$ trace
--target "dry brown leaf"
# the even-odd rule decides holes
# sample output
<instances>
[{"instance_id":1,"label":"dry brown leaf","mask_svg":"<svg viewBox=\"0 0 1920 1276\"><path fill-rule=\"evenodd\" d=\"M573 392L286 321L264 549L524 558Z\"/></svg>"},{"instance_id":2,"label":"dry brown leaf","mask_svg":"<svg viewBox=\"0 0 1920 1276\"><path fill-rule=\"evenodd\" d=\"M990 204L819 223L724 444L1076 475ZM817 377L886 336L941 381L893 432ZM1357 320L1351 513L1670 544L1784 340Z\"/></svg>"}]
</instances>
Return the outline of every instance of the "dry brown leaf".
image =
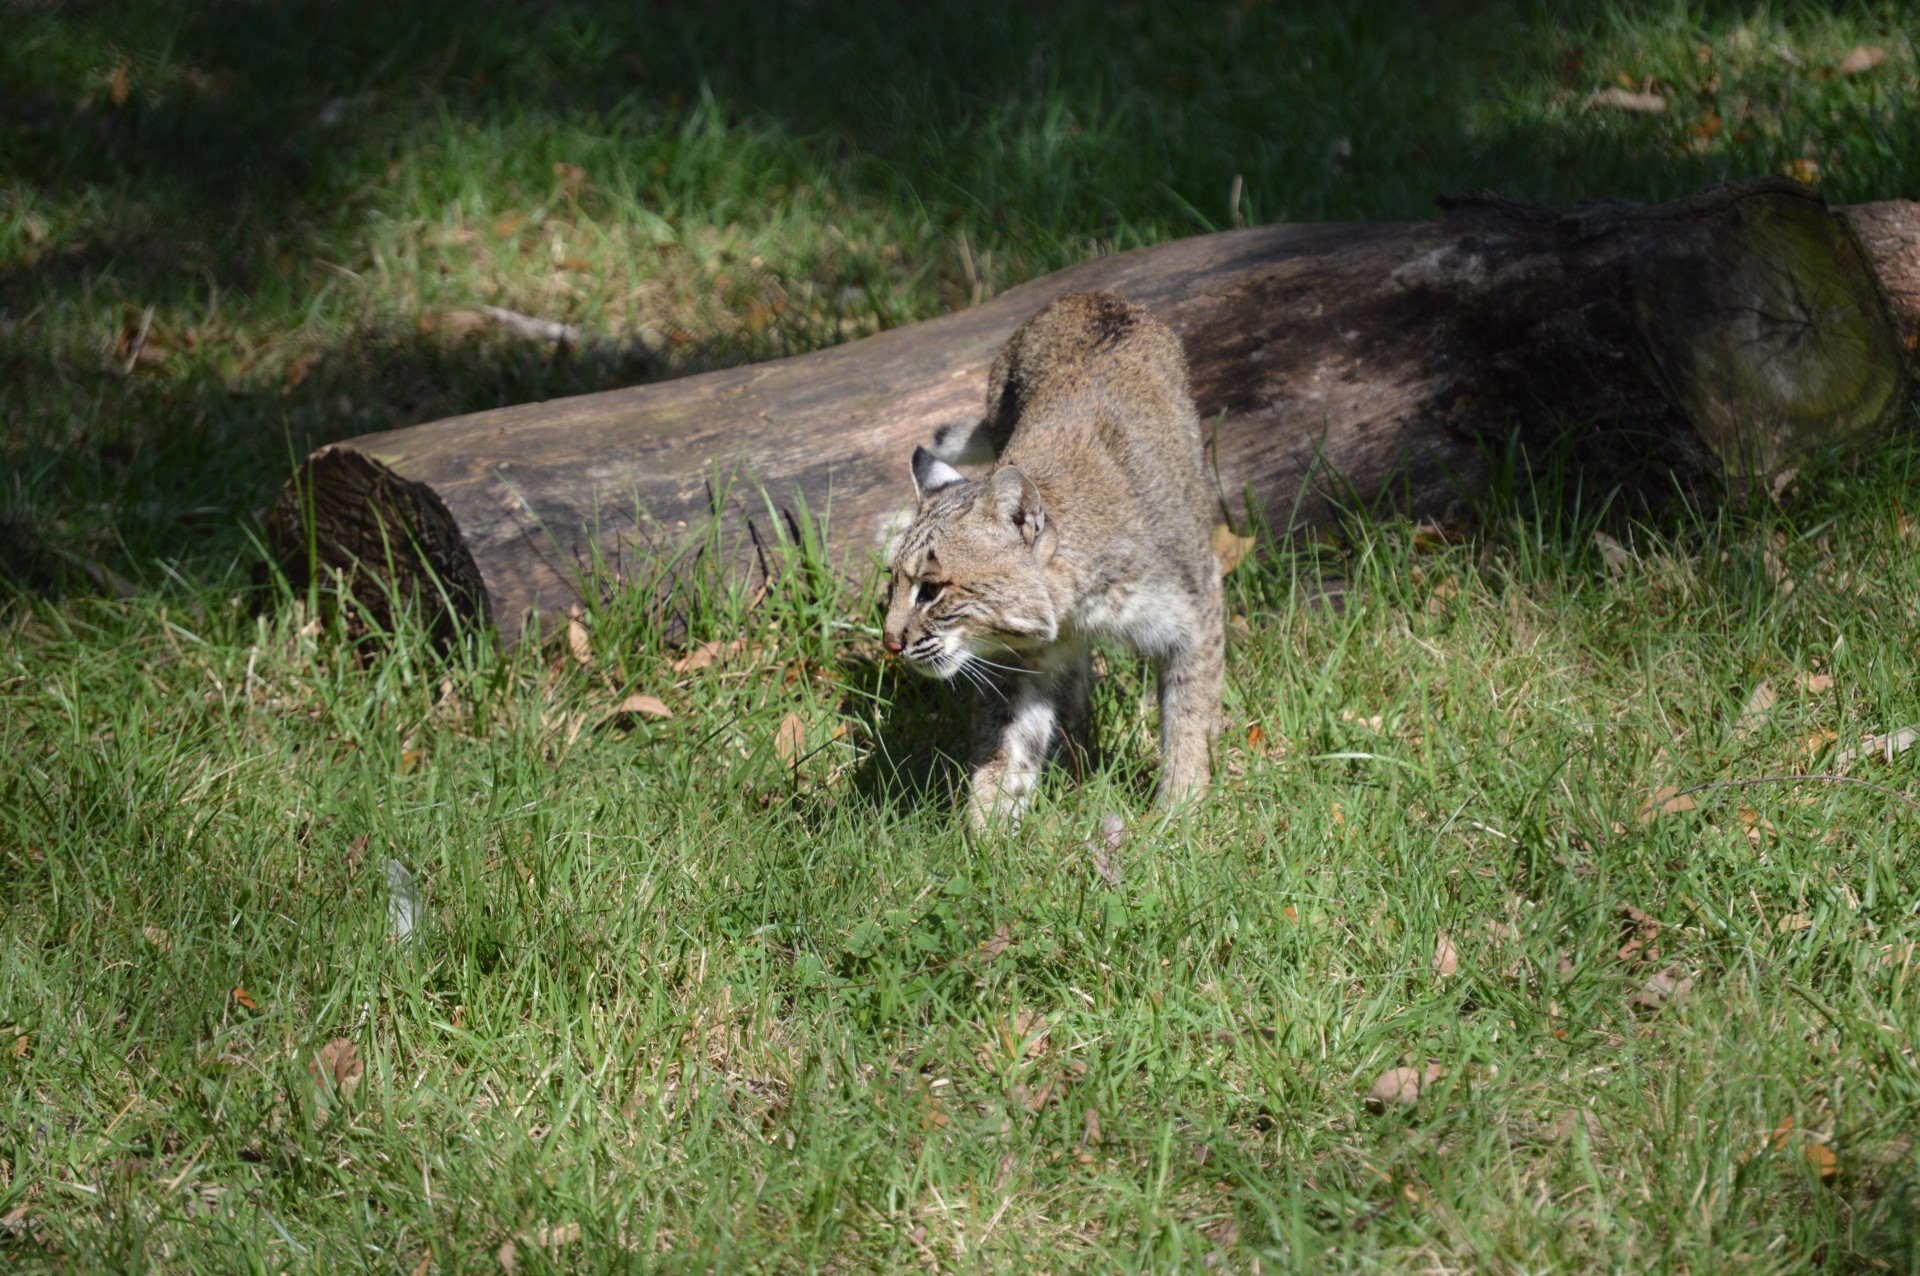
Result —
<instances>
[{"instance_id":1,"label":"dry brown leaf","mask_svg":"<svg viewBox=\"0 0 1920 1276\"><path fill-rule=\"evenodd\" d=\"M1803 692L1811 694L1823 693L1831 689L1834 680L1830 675L1801 673L1796 676L1796 686Z\"/></svg>"},{"instance_id":2,"label":"dry brown leaf","mask_svg":"<svg viewBox=\"0 0 1920 1276\"><path fill-rule=\"evenodd\" d=\"M172 944L169 932L165 929L156 925L148 924L143 929L143 935L151 945L163 952L171 952Z\"/></svg>"},{"instance_id":3,"label":"dry brown leaf","mask_svg":"<svg viewBox=\"0 0 1920 1276\"><path fill-rule=\"evenodd\" d=\"M1886 61L1888 54L1883 47L1869 45L1859 45L1850 50L1835 67L1838 74L1851 76L1865 73L1874 70Z\"/></svg>"},{"instance_id":4,"label":"dry brown leaf","mask_svg":"<svg viewBox=\"0 0 1920 1276\"><path fill-rule=\"evenodd\" d=\"M1738 809L1737 816L1750 843L1757 846L1766 838L1776 833L1775 826L1754 808L1743 806Z\"/></svg>"},{"instance_id":5,"label":"dry brown leaf","mask_svg":"<svg viewBox=\"0 0 1920 1276\"><path fill-rule=\"evenodd\" d=\"M1621 905L1619 912L1621 924L1622 944L1615 956L1623 962L1635 963L1656 961L1660 955L1656 940L1662 926L1658 920L1631 905Z\"/></svg>"},{"instance_id":6,"label":"dry brown leaf","mask_svg":"<svg viewBox=\"0 0 1920 1276\"><path fill-rule=\"evenodd\" d=\"M1777 699L1777 695L1766 680L1761 680L1754 688L1741 715L1737 720L1734 729L1737 736L1744 737L1752 735L1764 725Z\"/></svg>"},{"instance_id":7,"label":"dry brown leaf","mask_svg":"<svg viewBox=\"0 0 1920 1276\"><path fill-rule=\"evenodd\" d=\"M1795 912L1783 916L1775 921L1773 928L1776 934L1787 934L1805 930L1810 928L1812 924L1810 918L1803 912Z\"/></svg>"},{"instance_id":8,"label":"dry brown leaf","mask_svg":"<svg viewBox=\"0 0 1920 1276\"><path fill-rule=\"evenodd\" d=\"M1781 166L1781 173L1803 184L1811 184L1817 181L1821 174L1821 167L1818 161L1810 157L1801 157L1785 163ZM1791 591L1794 583L1789 577L1781 591L1783 596Z\"/></svg>"},{"instance_id":9,"label":"dry brown leaf","mask_svg":"<svg viewBox=\"0 0 1920 1276\"><path fill-rule=\"evenodd\" d=\"M1833 1178L1838 1172L1838 1158L1831 1148L1822 1143L1809 1141L1803 1145L1803 1155L1809 1165L1821 1179Z\"/></svg>"},{"instance_id":10,"label":"dry brown leaf","mask_svg":"<svg viewBox=\"0 0 1920 1276\"><path fill-rule=\"evenodd\" d=\"M28 1052L31 1044L30 1034L20 1031L15 1037L11 1047L11 1053L14 1058L24 1058Z\"/></svg>"},{"instance_id":11,"label":"dry brown leaf","mask_svg":"<svg viewBox=\"0 0 1920 1276\"><path fill-rule=\"evenodd\" d=\"M1081 1139L1081 1146L1096 1145L1102 1141L1102 1132L1101 1123L1096 1109L1090 1107L1085 1110L1083 1121L1083 1131Z\"/></svg>"},{"instance_id":12,"label":"dry brown leaf","mask_svg":"<svg viewBox=\"0 0 1920 1276\"><path fill-rule=\"evenodd\" d=\"M1920 742L1920 727L1908 726L1883 734L1865 737L1859 750L1846 750L1836 756L1833 766L1837 772L1845 772L1855 761L1864 756L1877 755L1884 761L1891 763L1894 758Z\"/></svg>"},{"instance_id":13,"label":"dry brown leaf","mask_svg":"<svg viewBox=\"0 0 1920 1276\"><path fill-rule=\"evenodd\" d=\"M536 1229L529 1238L538 1246L552 1250L581 1240L582 1232L581 1224L574 1222L569 1222L561 1225Z\"/></svg>"},{"instance_id":14,"label":"dry brown leaf","mask_svg":"<svg viewBox=\"0 0 1920 1276\"><path fill-rule=\"evenodd\" d=\"M728 641L712 640L702 643L672 664L671 669L675 674L697 671L724 661L727 657L745 650L748 645L745 639L736 638Z\"/></svg>"},{"instance_id":15,"label":"dry brown leaf","mask_svg":"<svg viewBox=\"0 0 1920 1276\"><path fill-rule=\"evenodd\" d=\"M634 714L662 718L670 718L674 715L670 709L659 697L643 693L633 693L622 699L616 707L615 712L619 714Z\"/></svg>"},{"instance_id":16,"label":"dry brown leaf","mask_svg":"<svg viewBox=\"0 0 1920 1276\"><path fill-rule=\"evenodd\" d=\"M1117 813L1109 811L1103 816L1099 836L1087 842L1091 866L1098 877L1111 889L1118 889L1123 882L1118 860L1118 852L1124 843L1127 831L1124 819Z\"/></svg>"},{"instance_id":17,"label":"dry brown leaf","mask_svg":"<svg viewBox=\"0 0 1920 1276\"><path fill-rule=\"evenodd\" d=\"M1416 552L1436 552L1449 546L1464 543L1468 538L1469 532L1463 527L1427 521L1413 527L1411 545Z\"/></svg>"},{"instance_id":18,"label":"dry brown leaf","mask_svg":"<svg viewBox=\"0 0 1920 1276\"><path fill-rule=\"evenodd\" d=\"M1004 923L997 927L993 935L979 944L978 949L980 956L989 961L1004 953L1012 944L1010 928Z\"/></svg>"},{"instance_id":19,"label":"dry brown leaf","mask_svg":"<svg viewBox=\"0 0 1920 1276\"><path fill-rule=\"evenodd\" d=\"M1690 992L1694 985L1694 978L1676 966L1652 975L1641 990L1629 995L1626 1000L1628 1005L1637 1009L1658 1009Z\"/></svg>"},{"instance_id":20,"label":"dry brown leaf","mask_svg":"<svg viewBox=\"0 0 1920 1276\"><path fill-rule=\"evenodd\" d=\"M1692 795L1681 793L1676 786L1661 786L1649 797L1640 810L1638 818L1641 823L1649 823L1659 816L1679 813L1695 809L1698 804Z\"/></svg>"},{"instance_id":21,"label":"dry brown leaf","mask_svg":"<svg viewBox=\"0 0 1920 1276\"><path fill-rule=\"evenodd\" d=\"M1614 574L1624 574L1634 566L1635 560L1632 554L1614 538L1597 529L1592 534L1592 541L1598 550L1607 570Z\"/></svg>"},{"instance_id":22,"label":"dry brown leaf","mask_svg":"<svg viewBox=\"0 0 1920 1276\"><path fill-rule=\"evenodd\" d=\"M594 663L590 632L586 626L583 613L579 606L576 604L570 608L567 635L569 648L574 659L580 666L591 668Z\"/></svg>"},{"instance_id":23,"label":"dry brown leaf","mask_svg":"<svg viewBox=\"0 0 1920 1276\"><path fill-rule=\"evenodd\" d=\"M232 1000L241 1007L250 1011L258 1011L259 1007L254 999L243 986L237 986L232 989Z\"/></svg>"},{"instance_id":24,"label":"dry brown leaf","mask_svg":"<svg viewBox=\"0 0 1920 1276\"><path fill-rule=\"evenodd\" d=\"M1445 1075L1438 1064L1430 1064L1422 1069L1404 1066L1389 1068L1380 1075L1369 1089L1365 1103L1370 1112L1381 1113L1395 1107L1406 1108L1416 1104L1424 1088Z\"/></svg>"},{"instance_id":25,"label":"dry brown leaf","mask_svg":"<svg viewBox=\"0 0 1920 1276\"><path fill-rule=\"evenodd\" d=\"M364 1065L355 1042L344 1037L332 1039L323 1046L309 1062L308 1069L311 1076L324 1093L335 1096L342 1102L350 1101L364 1076Z\"/></svg>"},{"instance_id":26,"label":"dry brown leaf","mask_svg":"<svg viewBox=\"0 0 1920 1276\"><path fill-rule=\"evenodd\" d=\"M1651 92L1641 92L1622 87L1608 86L1595 91L1586 99L1583 110L1605 109L1630 113L1649 114L1664 113L1667 109L1666 100L1661 95Z\"/></svg>"},{"instance_id":27,"label":"dry brown leaf","mask_svg":"<svg viewBox=\"0 0 1920 1276\"><path fill-rule=\"evenodd\" d=\"M1230 573L1244 560L1256 543L1255 538L1240 536L1227 523L1221 523L1214 528L1212 535L1212 545L1222 576Z\"/></svg>"},{"instance_id":28,"label":"dry brown leaf","mask_svg":"<svg viewBox=\"0 0 1920 1276\"><path fill-rule=\"evenodd\" d=\"M1442 930L1438 936L1431 966L1434 972L1443 977L1455 974L1460 964L1457 949L1448 931Z\"/></svg>"},{"instance_id":29,"label":"dry brown leaf","mask_svg":"<svg viewBox=\"0 0 1920 1276\"><path fill-rule=\"evenodd\" d=\"M496 1260L505 1276L515 1276L517 1269L517 1247L513 1238L509 1237L503 1241L496 1252Z\"/></svg>"},{"instance_id":30,"label":"dry brown leaf","mask_svg":"<svg viewBox=\"0 0 1920 1276\"><path fill-rule=\"evenodd\" d=\"M416 319L416 326L423 335L440 335L450 340L456 341L490 325L493 321L485 311L474 309L458 309L446 311L423 313Z\"/></svg>"},{"instance_id":31,"label":"dry brown leaf","mask_svg":"<svg viewBox=\"0 0 1920 1276\"><path fill-rule=\"evenodd\" d=\"M805 725L797 714L789 712L783 719L774 737L774 747L777 757L785 764L791 765L804 753L806 742Z\"/></svg>"}]
</instances>

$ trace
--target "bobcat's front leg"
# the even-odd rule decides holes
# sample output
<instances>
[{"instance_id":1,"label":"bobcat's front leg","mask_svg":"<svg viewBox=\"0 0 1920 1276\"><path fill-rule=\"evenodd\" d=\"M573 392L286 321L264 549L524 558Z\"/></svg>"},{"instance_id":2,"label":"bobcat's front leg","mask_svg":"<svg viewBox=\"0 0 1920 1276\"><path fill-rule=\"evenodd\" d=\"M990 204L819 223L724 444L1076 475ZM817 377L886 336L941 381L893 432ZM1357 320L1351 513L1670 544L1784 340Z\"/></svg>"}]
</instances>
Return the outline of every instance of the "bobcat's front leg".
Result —
<instances>
[{"instance_id":1,"label":"bobcat's front leg","mask_svg":"<svg viewBox=\"0 0 1920 1276\"><path fill-rule=\"evenodd\" d=\"M1064 731L1078 728L1086 716L1089 658L1084 650L1051 652L1048 662L1038 667L1003 659L1001 668L982 671L991 675L975 695L974 760L970 783L969 821L977 831L1001 821L1016 829L1024 814L1045 763Z\"/></svg>"}]
</instances>

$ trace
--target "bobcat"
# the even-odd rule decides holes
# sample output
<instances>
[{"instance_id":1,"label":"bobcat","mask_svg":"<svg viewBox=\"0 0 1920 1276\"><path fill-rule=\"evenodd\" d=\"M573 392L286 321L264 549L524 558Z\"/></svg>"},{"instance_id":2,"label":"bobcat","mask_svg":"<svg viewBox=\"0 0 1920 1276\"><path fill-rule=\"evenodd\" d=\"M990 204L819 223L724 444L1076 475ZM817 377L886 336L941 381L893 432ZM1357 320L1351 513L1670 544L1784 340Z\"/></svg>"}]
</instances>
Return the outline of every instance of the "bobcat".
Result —
<instances>
[{"instance_id":1,"label":"bobcat","mask_svg":"<svg viewBox=\"0 0 1920 1276\"><path fill-rule=\"evenodd\" d=\"M990 371L986 417L962 438L936 438L938 453L917 447L910 463L918 507L889 554L891 593L883 633L885 649L935 678L965 677L976 689L969 817L976 828L1003 817L1018 823L1054 743L1086 720L1092 643L1116 641L1152 659L1158 674L1162 756L1155 802L1164 808L1205 790L1220 713L1224 638L1220 571L1209 540L1213 514L1199 427L1180 341L1144 308L1107 293L1076 293L1049 303L1016 331ZM951 463L994 462L986 477L969 481Z\"/></svg>"}]
</instances>

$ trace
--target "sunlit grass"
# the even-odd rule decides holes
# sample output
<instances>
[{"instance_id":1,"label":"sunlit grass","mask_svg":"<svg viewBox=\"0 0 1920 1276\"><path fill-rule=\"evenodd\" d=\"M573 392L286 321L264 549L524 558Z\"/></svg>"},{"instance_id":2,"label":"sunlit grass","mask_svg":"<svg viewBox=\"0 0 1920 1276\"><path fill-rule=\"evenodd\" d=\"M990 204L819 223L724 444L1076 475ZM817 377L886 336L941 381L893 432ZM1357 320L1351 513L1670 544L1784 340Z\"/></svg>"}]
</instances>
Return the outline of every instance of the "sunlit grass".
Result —
<instances>
[{"instance_id":1,"label":"sunlit grass","mask_svg":"<svg viewBox=\"0 0 1920 1276\"><path fill-rule=\"evenodd\" d=\"M94 6L10 14L0 71L0 580L0 1261L27 1270L1182 1270L1914 1270L1915 1113L1911 754L1862 743L1916 721L1912 440L1804 476L1781 500L1643 525L1559 462L1508 466L1458 530L1357 523L1256 559L1233 574L1228 719L1212 801L1165 826L1148 815L1154 731L1144 670L1116 657L1096 696L1099 752L1049 780L1020 836L971 842L950 811L961 706L878 660L873 600L800 548L768 597L693 579L664 613L645 589L599 602L581 637L502 653L474 634L445 652L408 627L365 652L300 598L253 586L249 520L314 443L438 416L809 350L959 307L1086 256L1251 220L1426 217L1434 191L1486 187L1526 199L1667 198L1717 179L1793 169L1839 201L1913 195L1915 60L1905 6L1378 5L966 7L916 25L859 5L604 11L589 7ZM567 358L470 318L484 304L580 326L596 338ZM1391 1066L1437 1069L1416 1108L1371 1114L1367 1089ZM329 1041L350 1042L365 1071L344 1100L309 1068ZM1606 85L1660 93L1659 116L1586 109ZM395 938L397 880L420 901L411 938ZM1887 57L1858 75L1835 70L1862 43ZM1110 810L1132 829L1117 850L1099 841ZM654 695L672 716L618 707Z\"/></svg>"}]
</instances>

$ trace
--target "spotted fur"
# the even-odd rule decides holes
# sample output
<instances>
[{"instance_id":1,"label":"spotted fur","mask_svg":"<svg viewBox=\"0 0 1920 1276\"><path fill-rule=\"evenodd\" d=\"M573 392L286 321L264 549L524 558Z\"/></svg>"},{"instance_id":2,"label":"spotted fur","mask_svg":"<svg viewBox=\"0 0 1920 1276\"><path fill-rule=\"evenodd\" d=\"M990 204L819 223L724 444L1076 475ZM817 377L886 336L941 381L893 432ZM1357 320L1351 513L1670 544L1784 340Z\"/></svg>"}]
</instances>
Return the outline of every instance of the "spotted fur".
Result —
<instances>
[{"instance_id":1,"label":"spotted fur","mask_svg":"<svg viewBox=\"0 0 1920 1276\"><path fill-rule=\"evenodd\" d=\"M1203 791L1209 782L1209 753L1218 728L1223 664L1222 588L1210 540L1214 502L1204 473L1203 444L1179 340L1145 309L1107 293L1080 293L1055 300L1016 331L990 372L987 415L966 437L941 439L938 453L916 448L911 466L918 502L913 521L894 543L888 563L892 586L884 633L887 646L930 677L966 679L975 689L975 727L969 810L975 825L1021 815L1051 750L1085 721L1092 647L1117 642L1151 659L1158 674L1163 758L1155 801L1165 807ZM991 459L990 471L972 480L949 464Z\"/></svg>"}]
</instances>

